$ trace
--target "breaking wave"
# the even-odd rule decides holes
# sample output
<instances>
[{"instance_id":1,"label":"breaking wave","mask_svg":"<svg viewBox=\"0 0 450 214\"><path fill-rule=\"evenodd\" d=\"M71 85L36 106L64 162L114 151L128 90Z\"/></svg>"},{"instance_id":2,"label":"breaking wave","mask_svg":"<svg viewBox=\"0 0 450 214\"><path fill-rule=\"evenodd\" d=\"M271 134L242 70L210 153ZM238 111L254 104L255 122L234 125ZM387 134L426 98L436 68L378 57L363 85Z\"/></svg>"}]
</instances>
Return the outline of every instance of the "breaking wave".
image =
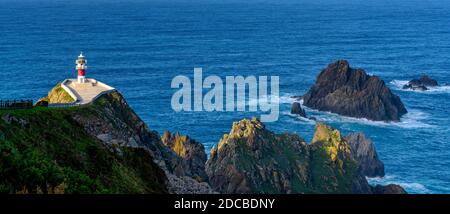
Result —
<instances>
[{"instance_id":1,"label":"breaking wave","mask_svg":"<svg viewBox=\"0 0 450 214\"><path fill-rule=\"evenodd\" d=\"M315 124L316 122L317 121L307 118L294 114L293 114L289 111L282 111L281 114L284 115L297 119L294 121L289 121L292 122L298 122L302 123Z\"/></svg>"},{"instance_id":2,"label":"breaking wave","mask_svg":"<svg viewBox=\"0 0 450 214\"><path fill-rule=\"evenodd\" d=\"M279 104L291 104L295 99L291 97L294 95L288 94L284 94L279 96L271 95L267 96L259 97L255 99L246 99L245 104L242 101L237 103L238 106L245 105L247 106L252 105L259 106L257 105L271 103L273 102L274 104L278 103Z\"/></svg>"},{"instance_id":3,"label":"breaking wave","mask_svg":"<svg viewBox=\"0 0 450 214\"><path fill-rule=\"evenodd\" d=\"M450 85L444 85L433 87L428 87L428 90L424 91L408 89L403 89L403 86L409 82L410 81L404 80L394 80L389 83L394 86L396 90L407 91L411 92L424 93L450 93Z\"/></svg>"},{"instance_id":4,"label":"breaking wave","mask_svg":"<svg viewBox=\"0 0 450 214\"><path fill-rule=\"evenodd\" d=\"M305 110L308 116L314 117L320 122L328 122L351 123L356 123L366 125L381 127L396 127L408 129L423 128L431 128L435 126L428 124L422 121L428 120L429 115L426 113L418 110L412 109L408 110L407 114L403 115L399 122L394 122L374 121L363 118L356 118L345 116L330 112L325 112L312 109L303 105L303 100L299 100L302 106ZM301 117L287 113L292 116L300 118Z\"/></svg>"},{"instance_id":5,"label":"breaking wave","mask_svg":"<svg viewBox=\"0 0 450 214\"><path fill-rule=\"evenodd\" d=\"M373 185L377 185L377 184L381 185L396 184L401 186L409 193L430 193L432 192L428 189L422 184L415 182L405 182L400 179L397 179L397 176L393 175L387 175L383 177L367 178L369 184Z\"/></svg>"},{"instance_id":6,"label":"breaking wave","mask_svg":"<svg viewBox=\"0 0 450 214\"><path fill-rule=\"evenodd\" d=\"M416 110L409 110L409 112L402 117L399 122L393 122L375 121L369 120L365 118L355 118L344 116L329 112L321 112L325 115L316 117L319 121L324 120L324 121L339 122L352 123L356 123L373 126L382 127L396 127L409 129L420 128L430 128L434 126L421 121L426 119L428 117L426 113ZM316 109L312 111L317 111Z\"/></svg>"}]
</instances>

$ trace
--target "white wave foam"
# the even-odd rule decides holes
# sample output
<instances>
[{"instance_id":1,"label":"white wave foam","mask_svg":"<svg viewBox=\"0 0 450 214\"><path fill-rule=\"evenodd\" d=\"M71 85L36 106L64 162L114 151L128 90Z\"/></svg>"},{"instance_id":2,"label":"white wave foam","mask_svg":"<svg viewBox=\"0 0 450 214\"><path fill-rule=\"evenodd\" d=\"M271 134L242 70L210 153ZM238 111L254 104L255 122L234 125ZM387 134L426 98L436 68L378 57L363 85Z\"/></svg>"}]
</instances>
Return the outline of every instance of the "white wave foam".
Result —
<instances>
[{"instance_id":1,"label":"white wave foam","mask_svg":"<svg viewBox=\"0 0 450 214\"><path fill-rule=\"evenodd\" d=\"M281 112L282 115L286 115L290 117L292 117L298 119L298 120L293 121L295 122L306 123L311 124L315 124L316 122L317 121L307 118L294 114L293 114L289 111L285 111Z\"/></svg>"},{"instance_id":2,"label":"white wave foam","mask_svg":"<svg viewBox=\"0 0 450 214\"><path fill-rule=\"evenodd\" d=\"M258 105L272 103L272 102L275 104L291 104L296 99L292 98L292 95L290 94L284 94L280 96L278 96L272 95L260 97L252 99L246 99L245 103L241 102L243 101L237 103L238 106L246 105L247 106L253 105L258 106Z\"/></svg>"},{"instance_id":3,"label":"white wave foam","mask_svg":"<svg viewBox=\"0 0 450 214\"><path fill-rule=\"evenodd\" d=\"M429 89L425 91L408 89L403 89L403 87L406 83L407 85L409 81L405 80L394 80L389 83L394 86L396 90L407 91L411 92L424 93L450 93L450 85L445 85L433 87L426 87Z\"/></svg>"},{"instance_id":4,"label":"white wave foam","mask_svg":"<svg viewBox=\"0 0 450 214\"><path fill-rule=\"evenodd\" d=\"M293 103L295 99L291 97L294 95L290 94L284 94L285 95L281 95L279 98L280 105L281 104L291 104Z\"/></svg>"},{"instance_id":5,"label":"white wave foam","mask_svg":"<svg viewBox=\"0 0 450 214\"><path fill-rule=\"evenodd\" d=\"M422 120L426 120L428 118L428 114L417 110L412 109L407 111L409 112L403 116L400 120L400 122L393 122L375 121L369 120L365 118L356 118L345 116L330 112L324 112L313 109L307 107L302 105L303 108L308 112L313 112L317 115L311 115L317 118L317 121L328 122L339 122L352 123L356 123L373 126L382 127L387 127L392 126L396 127L409 129L420 128L430 128L435 126L422 122Z\"/></svg>"},{"instance_id":6,"label":"white wave foam","mask_svg":"<svg viewBox=\"0 0 450 214\"><path fill-rule=\"evenodd\" d=\"M409 81L405 80L407 81L403 80L392 80L390 83L398 89L402 89L404 85L408 84Z\"/></svg>"},{"instance_id":7,"label":"white wave foam","mask_svg":"<svg viewBox=\"0 0 450 214\"><path fill-rule=\"evenodd\" d=\"M393 122L375 121L369 120L365 118L356 118L345 116L330 112L326 112L313 109L303 105L303 99L298 101L305 110L308 115L315 117L317 121L324 122L335 122L356 123L373 126L382 127L387 127L391 126L403 128L407 129L422 128L431 128L435 126L428 124L422 121L428 119L429 115L421 111L413 109L408 110L407 114L403 115L399 122ZM296 115L292 115L289 111L288 115L295 117L299 117ZM313 115L310 114L312 111Z\"/></svg>"},{"instance_id":8,"label":"white wave foam","mask_svg":"<svg viewBox=\"0 0 450 214\"><path fill-rule=\"evenodd\" d=\"M381 185L396 184L401 186L409 193L430 193L432 192L428 189L422 184L415 182L406 182L400 179L397 179L397 176L393 175L387 175L383 177L367 178L369 184L373 185L377 185L377 184Z\"/></svg>"}]
</instances>

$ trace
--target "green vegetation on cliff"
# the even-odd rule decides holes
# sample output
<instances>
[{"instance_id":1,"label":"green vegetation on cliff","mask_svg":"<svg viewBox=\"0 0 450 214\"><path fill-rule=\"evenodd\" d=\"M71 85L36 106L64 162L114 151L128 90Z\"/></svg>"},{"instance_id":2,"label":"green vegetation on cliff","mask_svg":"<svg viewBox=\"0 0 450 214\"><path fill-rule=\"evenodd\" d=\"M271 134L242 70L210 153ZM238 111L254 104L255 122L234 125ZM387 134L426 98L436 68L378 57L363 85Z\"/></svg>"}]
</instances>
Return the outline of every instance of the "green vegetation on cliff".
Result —
<instances>
[{"instance_id":1,"label":"green vegetation on cliff","mask_svg":"<svg viewBox=\"0 0 450 214\"><path fill-rule=\"evenodd\" d=\"M61 86L61 84L59 84L54 87L54 88L50 90L47 96L40 99L40 101L46 101L49 103L70 103L75 101Z\"/></svg>"},{"instance_id":2,"label":"green vegetation on cliff","mask_svg":"<svg viewBox=\"0 0 450 214\"><path fill-rule=\"evenodd\" d=\"M361 175L358 174L358 163L353 159L349 145L345 140L341 138L340 132L322 123L318 123L316 126L316 131L310 146L311 152L311 180L315 187L322 192L335 193L349 193L354 192L356 183L363 179ZM366 186L365 189L369 189Z\"/></svg>"},{"instance_id":3,"label":"green vegetation on cliff","mask_svg":"<svg viewBox=\"0 0 450 214\"><path fill-rule=\"evenodd\" d=\"M84 127L74 119L74 115L81 115L89 113L96 114L97 104L88 106L63 109L55 109L40 107L26 110L0 111L0 192L7 193L167 193L166 184L167 180L163 171L154 163L151 155L145 149L128 147L117 145L115 147L105 144L85 131Z\"/></svg>"}]
</instances>

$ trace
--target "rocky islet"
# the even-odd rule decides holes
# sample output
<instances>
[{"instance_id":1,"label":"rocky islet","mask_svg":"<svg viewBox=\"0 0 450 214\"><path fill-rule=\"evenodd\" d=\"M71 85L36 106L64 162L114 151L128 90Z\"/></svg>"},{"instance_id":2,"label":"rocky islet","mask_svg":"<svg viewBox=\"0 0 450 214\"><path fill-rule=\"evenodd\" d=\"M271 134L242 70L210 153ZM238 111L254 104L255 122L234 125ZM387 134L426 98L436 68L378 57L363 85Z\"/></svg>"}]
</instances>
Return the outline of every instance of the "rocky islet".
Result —
<instances>
[{"instance_id":1,"label":"rocky islet","mask_svg":"<svg viewBox=\"0 0 450 214\"><path fill-rule=\"evenodd\" d=\"M439 86L438 82L435 80L426 75L424 75L419 78L420 79L413 79L406 84L401 88L405 89L416 90L424 91L429 90L430 87L435 87Z\"/></svg>"},{"instance_id":2,"label":"rocky islet","mask_svg":"<svg viewBox=\"0 0 450 214\"><path fill-rule=\"evenodd\" d=\"M401 116L407 113L406 109L400 98L391 91L379 77L369 75L363 70L359 68L351 68L347 60L339 60L330 64L320 72L315 83L303 97L303 105L321 111L326 111L346 116L358 118L365 118L376 121L400 121Z\"/></svg>"}]
</instances>

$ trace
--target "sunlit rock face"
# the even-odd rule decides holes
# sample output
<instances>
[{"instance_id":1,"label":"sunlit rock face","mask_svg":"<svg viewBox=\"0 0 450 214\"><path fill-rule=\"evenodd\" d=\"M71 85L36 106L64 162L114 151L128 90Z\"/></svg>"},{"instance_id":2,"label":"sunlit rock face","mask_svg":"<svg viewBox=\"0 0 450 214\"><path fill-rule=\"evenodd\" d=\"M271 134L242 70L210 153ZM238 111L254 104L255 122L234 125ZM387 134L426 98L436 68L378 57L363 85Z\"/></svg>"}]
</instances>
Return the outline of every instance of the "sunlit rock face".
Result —
<instances>
[{"instance_id":1,"label":"sunlit rock face","mask_svg":"<svg viewBox=\"0 0 450 214\"><path fill-rule=\"evenodd\" d=\"M250 120L245 119L234 123L229 134L225 134L218 144L211 151L211 155L206 166L206 170L209 177L211 186L216 190L223 193L371 193L371 189L364 177L358 171L358 164L351 154L351 149L347 142L341 138L340 132L322 124L318 124L313 141L308 145L302 138L295 134L276 134L265 128L264 124L255 119Z\"/></svg>"}]
</instances>

